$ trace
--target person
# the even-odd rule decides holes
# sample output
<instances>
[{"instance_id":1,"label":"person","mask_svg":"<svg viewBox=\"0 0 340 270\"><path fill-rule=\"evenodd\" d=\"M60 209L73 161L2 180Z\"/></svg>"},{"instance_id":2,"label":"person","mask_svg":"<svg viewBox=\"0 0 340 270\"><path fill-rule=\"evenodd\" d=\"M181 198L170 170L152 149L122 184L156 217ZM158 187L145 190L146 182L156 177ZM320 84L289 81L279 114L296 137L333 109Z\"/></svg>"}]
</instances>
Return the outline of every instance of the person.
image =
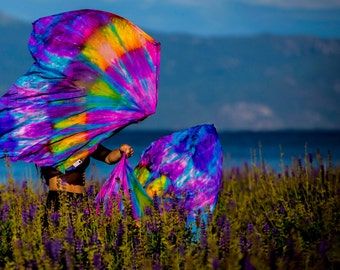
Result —
<instances>
[{"instance_id":1,"label":"person","mask_svg":"<svg viewBox=\"0 0 340 270\"><path fill-rule=\"evenodd\" d=\"M127 158L133 157L134 150L129 144L123 144L118 148L111 151L101 144L99 144L95 151L88 157L83 160L78 160L72 169L68 170L64 173L62 173L55 168L50 166L40 167L41 176L45 179L46 184L49 186L49 190L46 201L46 206L47 210L54 212L59 210L61 205L61 193L66 194L68 199L72 200L77 199L75 200L81 199L86 195L85 184L85 172L90 163L90 157L110 165L117 163L122 157L124 152Z\"/></svg>"}]
</instances>

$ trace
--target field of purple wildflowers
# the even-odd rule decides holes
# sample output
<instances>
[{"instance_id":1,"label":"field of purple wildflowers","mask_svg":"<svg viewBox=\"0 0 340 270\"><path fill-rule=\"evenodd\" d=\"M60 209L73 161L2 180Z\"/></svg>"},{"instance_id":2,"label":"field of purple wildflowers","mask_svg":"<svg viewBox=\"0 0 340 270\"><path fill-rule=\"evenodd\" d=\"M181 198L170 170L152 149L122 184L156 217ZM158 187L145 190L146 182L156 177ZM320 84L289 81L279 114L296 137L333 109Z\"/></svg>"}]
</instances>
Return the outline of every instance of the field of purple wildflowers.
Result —
<instances>
[{"instance_id":1,"label":"field of purple wildflowers","mask_svg":"<svg viewBox=\"0 0 340 270\"><path fill-rule=\"evenodd\" d=\"M87 184L87 197L81 202L63 203L59 212L46 214L45 205L47 191L43 184L36 185L30 181L23 181L19 186L9 174L7 184L0 185L0 269L262 269L335 269L340 266L340 168L333 166L330 160L325 163L319 158L315 160L307 157L303 160L293 160L291 165L283 165L279 172L269 169L264 163L260 166L243 164L245 165L224 170L223 184L215 211L208 214L208 219L204 222L198 218L195 226L198 230L192 230L190 226L186 226L186 212L181 200L172 200L165 210L159 198L155 197L153 207L146 209L144 218L138 223L132 219L130 203L126 201L124 211L120 212L114 202L111 207L104 208L95 204L95 196L100 188L101 181L89 180Z\"/></svg>"}]
</instances>

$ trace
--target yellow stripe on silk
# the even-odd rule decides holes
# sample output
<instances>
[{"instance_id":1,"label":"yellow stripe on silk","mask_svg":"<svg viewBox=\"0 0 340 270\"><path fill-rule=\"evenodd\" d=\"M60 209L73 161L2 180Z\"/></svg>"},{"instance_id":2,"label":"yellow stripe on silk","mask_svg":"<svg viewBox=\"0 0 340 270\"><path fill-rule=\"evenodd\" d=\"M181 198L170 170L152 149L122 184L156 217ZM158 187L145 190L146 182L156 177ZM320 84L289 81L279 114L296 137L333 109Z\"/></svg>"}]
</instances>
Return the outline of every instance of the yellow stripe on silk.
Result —
<instances>
[{"instance_id":1,"label":"yellow stripe on silk","mask_svg":"<svg viewBox=\"0 0 340 270\"><path fill-rule=\"evenodd\" d=\"M116 32L122 44L127 51L132 51L139 48L146 42L145 39L150 41L154 40L144 32L138 28L126 21L117 20L116 22L115 18L113 21L114 25L114 29ZM139 35L135 35L137 31Z\"/></svg>"},{"instance_id":2,"label":"yellow stripe on silk","mask_svg":"<svg viewBox=\"0 0 340 270\"><path fill-rule=\"evenodd\" d=\"M146 167L138 167L138 170L135 169L134 172L135 173L137 178L141 184L143 186L144 186L148 179L150 175L150 173Z\"/></svg>"},{"instance_id":3,"label":"yellow stripe on silk","mask_svg":"<svg viewBox=\"0 0 340 270\"><path fill-rule=\"evenodd\" d=\"M131 51L141 47L143 40L134 32L134 28L128 23L124 21L118 20L113 20L114 25L106 26L97 30L87 41L82 52L84 56L85 56L102 70L104 71L110 66L118 61L127 51ZM147 39L152 38L141 31L142 36Z\"/></svg>"},{"instance_id":4,"label":"yellow stripe on silk","mask_svg":"<svg viewBox=\"0 0 340 270\"><path fill-rule=\"evenodd\" d=\"M89 89L89 94L91 94L97 96L101 96L111 98L115 100L117 100L121 98L121 95L115 91L115 89L110 86L106 81L102 80L97 80Z\"/></svg>"},{"instance_id":5,"label":"yellow stripe on silk","mask_svg":"<svg viewBox=\"0 0 340 270\"><path fill-rule=\"evenodd\" d=\"M58 141L58 138L55 139L51 141L50 150L55 153L60 153L68 150L74 147L74 146L78 146L86 142L87 142L87 136L86 132L81 132L67 137L64 137L62 140Z\"/></svg>"},{"instance_id":6,"label":"yellow stripe on silk","mask_svg":"<svg viewBox=\"0 0 340 270\"><path fill-rule=\"evenodd\" d=\"M76 125L85 125L87 122L87 116L85 112L77 115L72 116L68 118L62 120L55 124L54 123L54 128L57 129L63 129Z\"/></svg>"},{"instance_id":7,"label":"yellow stripe on silk","mask_svg":"<svg viewBox=\"0 0 340 270\"><path fill-rule=\"evenodd\" d=\"M163 194L166 186L167 187L169 185L169 181L170 181L165 175L161 175L161 177L155 179L146 187L146 191L148 195L152 198L154 195L155 194L158 196L164 195Z\"/></svg>"},{"instance_id":8,"label":"yellow stripe on silk","mask_svg":"<svg viewBox=\"0 0 340 270\"><path fill-rule=\"evenodd\" d=\"M86 43L82 52L88 59L90 61L96 65L102 70L104 71L118 59L124 54L124 48L119 44L119 40L112 32L109 27L104 27L104 28L97 30Z\"/></svg>"}]
</instances>

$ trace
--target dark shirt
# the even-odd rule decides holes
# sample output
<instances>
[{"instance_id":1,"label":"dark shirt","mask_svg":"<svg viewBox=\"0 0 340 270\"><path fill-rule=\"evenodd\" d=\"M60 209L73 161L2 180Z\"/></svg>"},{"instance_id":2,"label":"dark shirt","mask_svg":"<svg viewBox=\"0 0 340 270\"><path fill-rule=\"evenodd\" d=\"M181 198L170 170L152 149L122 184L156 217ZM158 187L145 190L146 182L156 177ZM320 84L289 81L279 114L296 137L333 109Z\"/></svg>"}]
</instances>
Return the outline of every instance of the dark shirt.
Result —
<instances>
[{"instance_id":1,"label":"dark shirt","mask_svg":"<svg viewBox=\"0 0 340 270\"><path fill-rule=\"evenodd\" d=\"M74 185L85 185L85 172L90 163L90 157L91 157L97 160L104 162L106 157L111 151L100 144L94 152L88 157L84 159L80 165L73 169L69 171L65 172L65 174L62 173L56 169L54 167L50 166L41 167L41 173L46 182L46 184L49 184L49 179L58 176L64 180L68 183Z\"/></svg>"}]
</instances>

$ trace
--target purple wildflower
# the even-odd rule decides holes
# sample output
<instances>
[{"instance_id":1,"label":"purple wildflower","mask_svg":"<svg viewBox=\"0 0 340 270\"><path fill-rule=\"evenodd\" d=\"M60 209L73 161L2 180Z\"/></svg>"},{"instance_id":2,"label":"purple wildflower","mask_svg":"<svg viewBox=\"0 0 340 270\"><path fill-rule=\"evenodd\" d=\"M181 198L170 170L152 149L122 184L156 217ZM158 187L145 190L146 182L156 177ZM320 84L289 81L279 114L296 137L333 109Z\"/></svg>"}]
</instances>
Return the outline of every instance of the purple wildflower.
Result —
<instances>
[{"instance_id":1,"label":"purple wildflower","mask_svg":"<svg viewBox=\"0 0 340 270\"><path fill-rule=\"evenodd\" d=\"M138 236L134 236L133 239L133 245L134 243L133 248L134 256L137 257L138 251L138 247L140 246L140 242L141 242L139 237Z\"/></svg>"},{"instance_id":2,"label":"purple wildflower","mask_svg":"<svg viewBox=\"0 0 340 270\"><path fill-rule=\"evenodd\" d=\"M95 253L93 259L93 263L94 269L102 269L102 264L101 255L97 253Z\"/></svg>"},{"instance_id":3,"label":"purple wildflower","mask_svg":"<svg viewBox=\"0 0 340 270\"><path fill-rule=\"evenodd\" d=\"M38 265L36 261L32 260L25 260L24 264L24 268L27 269L38 269Z\"/></svg>"},{"instance_id":4,"label":"purple wildflower","mask_svg":"<svg viewBox=\"0 0 340 270\"><path fill-rule=\"evenodd\" d=\"M234 200L230 200L228 205L227 208L230 209L234 209L236 205L235 201Z\"/></svg>"},{"instance_id":5,"label":"purple wildflower","mask_svg":"<svg viewBox=\"0 0 340 270\"><path fill-rule=\"evenodd\" d=\"M71 223L70 223L67 229L66 230L66 234L65 238L66 242L70 245L73 245L75 241L74 240L74 229Z\"/></svg>"},{"instance_id":6,"label":"purple wildflower","mask_svg":"<svg viewBox=\"0 0 340 270\"><path fill-rule=\"evenodd\" d=\"M281 205L279 211L280 214L284 215L286 213L285 209L283 205Z\"/></svg>"},{"instance_id":7,"label":"purple wildflower","mask_svg":"<svg viewBox=\"0 0 340 270\"><path fill-rule=\"evenodd\" d=\"M86 190L87 195L90 197L94 197L95 195L95 186L93 185L89 185Z\"/></svg>"},{"instance_id":8,"label":"purple wildflower","mask_svg":"<svg viewBox=\"0 0 340 270\"><path fill-rule=\"evenodd\" d=\"M153 270L159 270L161 269L160 260L160 255L156 252L155 254L154 252L153 261Z\"/></svg>"},{"instance_id":9,"label":"purple wildflower","mask_svg":"<svg viewBox=\"0 0 340 270\"><path fill-rule=\"evenodd\" d=\"M284 173L286 178L289 178L289 170L287 166L286 165Z\"/></svg>"},{"instance_id":10,"label":"purple wildflower","mask_svg":"<svg viewBox=\"0 0 340 270\"><path fill-rule=\"evenodd\" d=\"M115 249L118 250L120 246L121 246L123 241L124 227L122 223L120 223L118 227L116 240L115 241Z\"/></svg>"},{"instance_id":11,"label":"purple wildflower","mask_svg":"<svg viewBox=\"0 0 340 270\"><path fill-rule=\"evenodd\" d=\"M8 204L6 202L6 205L5 203L1 212L1 218L2 222L6 222L9 216L10 208Z\"/></svg>"},{"instance_id":12,"label":"purple wildflower","mask_svg":"<svg viewBox=\"0 0 340 270\"><path fill-rule=\"evenodd\" d=\"M276 227L274 227L273 226L272 231L274 237L278 236L279 233Z\"/></svg>"},{"instance_id":13,"label":"purple wildflower","mask_svg":"<svg viewBox=\"0 0 340 270\"><path fill-rule=\"evenodd\" d=\"M251 240L248 239L247 242L246 246L247 250L251 249L252 248L252 244Z\"/></svg>"},{"instance_id":14,"label":"purple wildflower","mask_svg":"<svg viewBox=\"0 0 340 270\"><path fill-rule=\"evenodd\" d=\"M294 243L291 237L289 237L286 241L286 246L287 246L285 254L285 259L289 260L290 258L294 256Z\"/></svg>"},{"instance_id":15,"label":"purple wildflower","mask_svg":"<svg viewBox=\"0 0 340 270\"><path fill-rule=\"evenodd\" d=\"M179 244L178 247L179 255L180 253L183 257L185 254L185 249L183 245L181 244Z\"/></svg>"},{"instance_id":16,"label":"purple wildflower","mask_svg":"<svg viewBox=\"0 0 340 270\"><path fill-rule=\"evenodd\" d=\"M147 206L146 206L144 210L145 211L145 215L147 216L151 216L152 215L152 211L151 207Z\"/></svg>"},{"instance_id":17,"label":"purple wildflower","mask_svg":"<svg viewBox=\"0 0 340 270\"><path fill-rule=\"evenodd\" d=\"M48 253L54 263L58 263L60 260L60 254L62 249L62 245L59 241L55 240L57 241L52 241L47 243L45 246L47 245L48 251Z\"/></svg>"},{"instance_id":18,"label":"purple wildflower","mask_svg":"<svg viewBox=\"0 0 340 270\"><path fill-rule=\"evenodd\" d=\"M79 204L79 202L76 198L72 198L71 202L71 206L73 210L74 209L78 208Z\"/></svg>"},{"instance_id":19,"label":"purple wildflower","mask_svg":"<svg viewBox=\"0 0 340 270\"><path fill-rule=\"evenodd\" d=\"M239 242L238 246L240 247L241 251L241 253L246 254L247 254L247 252L252 246L252 242L243 235L240 235L239 238Z\"/></svg>"},{"instance_id":20,"label":"purple wildflower","mask_svg":"<svg viewBox=\"0 0 340 270\"><path fill-rule=\"evenodd\" d=\"M252 223L248 223L248 224L247 228L248 234L252 234L254 231L254 227Z\"/></svg>"},{"instance_id":21,"label":"purple wildflower","mask_svg":"<svg viewBox=\"0 0 340 270\"><path fill-rule=\"evenodd\" d=\"M219 218L217 221L218 228L221 230L224 228L226 221L226 216L224 215L220 217Z\"/></svg>"},{"instance_id":22,"label":"purple wildflower","mask_svg":"<svg viewBox=\"0 0 340 270\"><path fill-rule=\"evenodd\" d=\"M82 252L83 246L83 242L79 239L76 240L75 250L77 254L81 254Z\"/></svg>"},{"instance_id":23,"label":"purple wildflower","mask_svg":"<svg viewBox=\"0 0 340 270\"><path fill-rule=\"evenodd\" d=\"M152 220L147 220L146 222L146 226L150 231L155 232L159 232L161 229L161 223L160 219L156 219L156 218Z\"/></svg>"},{"instance_id":24,"label":"purple wildflower","mask_svg":"<svg viewBox=\"0 0 340 270\"><path fill-rule=\"evenodd\" d=\"M219 227L221 232L220 236L218 240L218 244L219 248L220 258L224 257L226 256L224 255L229 253L229 249L231 236L231 222L225 219L224 220L225 216L224 216L219 220L220 222ZM221 219L225 221L221 222Z\"/></svg>"},{"instance_id":25,"label":"purple wildflower","mask_svg":"<svg viewBox=\"0 0 340 270\"><path fill-rule=\"evenodd\" d=\"M247 249L247 244L246 246L247 242L245 236L241 235L240 237L239 235L239 242L238 246L240 247L241 251L243 254L245 253Z\"/></svg>"},{"instance_id":26,"label":"purple wildflower","mask_svg":"<svg viewBox=\"0 0 340 270\"><path fill-rule=\"evenodd\" d=\"M153 197L153 206L154 210L157 210L155 211L160 212L159 201L159 199L156 193L155 193Z\"/></svg>"},{"instance_id":27,"label":"purple wildflower","mask_svg":"<svg viewBox=\"0 0 340 270\"><path fill-rule=\"evenodd\" d=\"M29 219L27 210L24 208L22 210L22 221L24 226L27 226L28 225L28 221Z\"/></svg>"},{"instance_id":28,"label":"purple wildflower","mask_svg":"<svg viewBox=\"0 0 340 270\"><path fill-rule=\"evenodd\" d=\"M215 257L212 261L212 266L213 270L215 270L219 269L219 259Z\"/></svg>"},{"instance_id":29,"label":"purple wildflower","mask_svg":"<svg viewBox=\"0 0 340 270\"><path fill-rule=\"evenodd\" d=\"M270 231L270 227L268 223L266 221L263 228L263 231L264 233L268 233Z\"/></svg>"},{"instance_id":30,"label":"purple wildflower","mask_svg":"<svg viewBox=\"0 0 340 270\"><path fill-rule=\"evenodd\" d=\"M66 269L73 269L74 267L73 268L72 253L70 251L66 250L65 255Z\"/></svg>"},{"instance_id":31,"label":"purple wildflower","mask_svg":"<svg viewBox=\"0 0 340 270\"><path fill-rule=\"evenodd\" d=\"M38 208L36 205L31 205L29 209L28 216L31 221L33 221L35 216L35 214Z\"/></svg>"},{"instance_id":32,"label":"purple wildflower","mask_svg":"<svg viewBox=\"0 0 340 270\"><path fill-rule=\"evenodd\" d=\"M256 269L252 264L250 261L249 256L246 256L243 268L241 269L248 270L256 270Z\"/></svg>"},{"instance_id":33,"label":"purple wildflower","mask_svg":"<svg viewBox=\"0 0 340 270\"><path fill-rule=\"evenodd\" d=\"M91 246L95 245L100 246L100 240L98 238L98 234L97 232L93 234L90 240L90 246Z\"/></svg>"},{"instance_id":34,"label":"purple wildflower","mask_svg":"<svg viewBox=\"0 0 340 270\"><path fill-rule=\"evenodd\" d=\"M180 200L178 204L177 211L177 212L179 215L179 216L182 221L186 221L187 217L187 211L185 206L185 202L184 200Z\"/></svg>"},{"instance_id":35,"label":"purple wildflower","mask_svg":"<svg viewBox=\"0 0 340 270\"><path fill-rule=\"evenodd\" d=\"M60 217L60 215L58 211L51 213L50 218L51 216L51 220L54 225L57 225L59 221Z\"/></svg>"},{"instance_id":36,"label":"purple wildflower","mask_svg":"<svg viewBox=\"0 0 340 270\"><path fill-rule=\"evenodd\" d=\"M109 199L105 201L105 214L106 216L111 217L113 206L113 204L112 199Z\"/></svg>"}]
</instances>

